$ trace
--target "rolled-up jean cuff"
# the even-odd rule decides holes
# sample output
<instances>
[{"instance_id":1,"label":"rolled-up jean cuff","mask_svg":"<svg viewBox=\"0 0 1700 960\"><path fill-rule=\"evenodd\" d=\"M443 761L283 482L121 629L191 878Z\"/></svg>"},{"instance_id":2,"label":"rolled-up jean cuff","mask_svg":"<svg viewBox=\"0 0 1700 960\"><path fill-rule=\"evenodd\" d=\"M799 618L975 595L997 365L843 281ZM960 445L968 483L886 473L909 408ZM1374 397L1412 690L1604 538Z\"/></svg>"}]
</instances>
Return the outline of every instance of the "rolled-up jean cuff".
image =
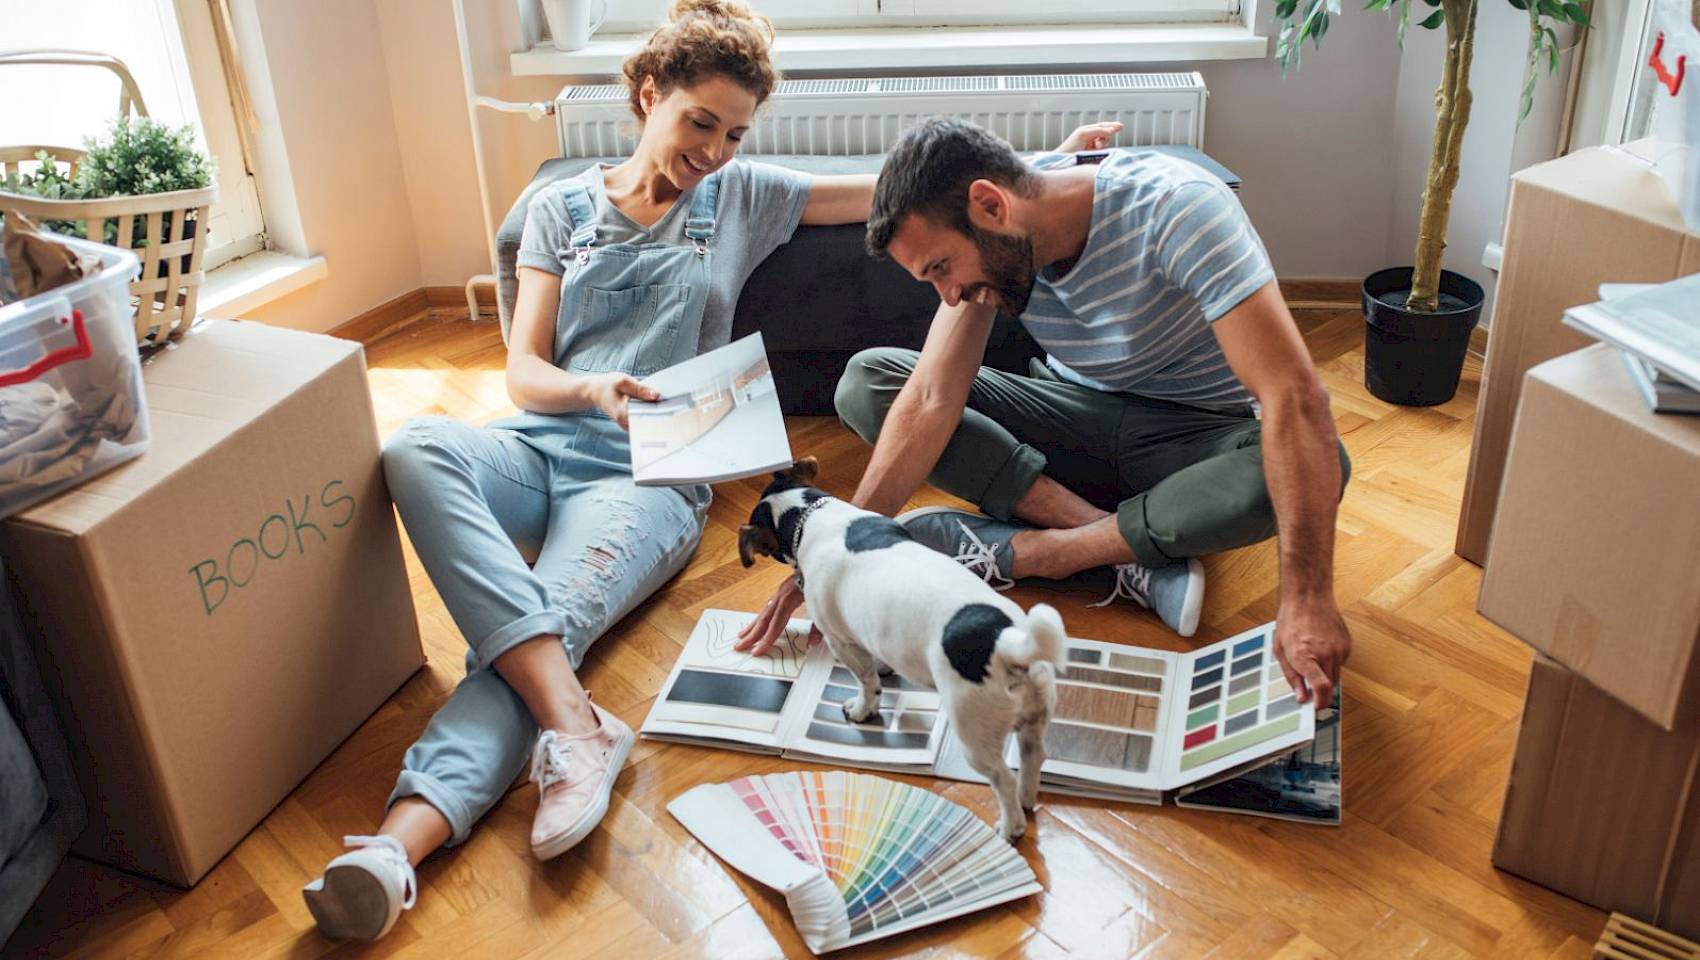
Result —
<instances>
[{"instance_id":1,"label":"rolled-up jean cuff","mask_svg":"<svg viewBox=\"0 0 1700 960\"><path fill-rule=\"evenodd\" d=\"M1145 517L1146 498L1144 493L1123 501L1118 505L1116 517L1118 530L1133 552L1138 563L1148 567L1163 567L1176 559L1165 554L1151 537Z\"/></svg>"},{"instance_id":2,"label":"rolled-up jean cuff","mask_svg":"<svg viewBox=\"0 0 1700 960\"><path fill-rule=\"evenodd\" d=\"M1023 444L1016 447L988 484L979 505L987 515L1006 521L1011 519L1016 503L1032 488L1042 474L1047 462L1045 455L1030 445Z\"/></svg>"},{"instance_id":3,"label":"rolled-up jean cuff","mask_svg":"<svg viewBox=\"0 0 1700 960\"><path fill-rule=\"evenodd\" d=\"M469 834L473 820L470 812L454 792L437 779L421 772L409 770L403 770L386 804L386 811L400 800L409 797L417 797L423 799L436 809L448 820L453 833L445 845L454 846L463 842Z\"/></svg>"},{"instance_id":4,"label":"rolled-up jean cuff","mask_svg":"<svg viewBox=\"0 0 1700 960\"><path fill-rule=\"evenodd\" d=\"M546 610L528 614L490 633L474 649L479 665L486 668L493 668L494 661L513 647L531 638L543 635L561 637L565 634L567 625L565 615L560 611Z\"/></svg>"}]
</instances>

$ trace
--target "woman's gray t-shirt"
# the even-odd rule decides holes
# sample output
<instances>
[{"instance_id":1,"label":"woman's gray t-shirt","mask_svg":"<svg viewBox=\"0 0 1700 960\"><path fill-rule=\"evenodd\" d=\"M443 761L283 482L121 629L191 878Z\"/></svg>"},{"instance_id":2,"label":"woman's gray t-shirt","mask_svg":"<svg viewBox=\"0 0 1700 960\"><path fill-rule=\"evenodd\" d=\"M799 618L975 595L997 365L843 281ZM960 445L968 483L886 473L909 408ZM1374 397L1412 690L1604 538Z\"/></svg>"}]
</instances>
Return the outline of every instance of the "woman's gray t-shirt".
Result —
<instances>
[{"instance_id":1,"label":"woman's gray t-shirt","mask_svg":"<svg viewBox=\"0 0 1700 960\"><path fill-rule=\"evenodd\" d=\"M739 293L756 266L793 235L809 197L811 178L806 174L770 164L736 159L720 170L715 236L711 242L710 288L697 348L698 354L728 344ZM574 256L569 240L574 228L563 195L573 184L585 186L596 211L599 244L624 243L690 244L683 231L695 188L684 192L662 218L647 229L629 218L607 199L603 166L595 165L577 175L545 186L530 200L516 264L562 275Z\"/></svg>"}]
</instances>

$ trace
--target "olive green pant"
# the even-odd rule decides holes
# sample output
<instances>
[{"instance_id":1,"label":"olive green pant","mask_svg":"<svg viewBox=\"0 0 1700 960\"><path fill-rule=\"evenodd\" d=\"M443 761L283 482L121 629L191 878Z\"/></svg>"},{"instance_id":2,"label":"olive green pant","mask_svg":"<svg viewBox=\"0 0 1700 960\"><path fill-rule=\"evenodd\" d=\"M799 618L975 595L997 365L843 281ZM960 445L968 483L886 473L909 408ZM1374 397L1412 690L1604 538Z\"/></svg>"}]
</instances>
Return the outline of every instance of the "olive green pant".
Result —
<instances>
[{"instance_id":1,"label":"olive green pant","mask_svg":"<svg viewBox=\"0 0 1700 960\"><path fill-rule=\"evenodd\" d=\"M1276 517L1264 477L1260 443L1261 425L1250 405L1223 412L1122 393L1109 393L1062 381L1036 359L1026 377L982 366L972 383L963 417L928 479L936 486L973 503L993 518L1009 520L1016 504L1043 474L1104 510L1114 510L1120 532L1140 564L1152 566L1256 543L1276 534ZM916 367L916 351L878 347L854 355L838 384L834 404L843 423L871 445L876 440L892 403ZM1350 464L1343 445L1340 449L1343 491Z\"/></svg>"}]
</instances>

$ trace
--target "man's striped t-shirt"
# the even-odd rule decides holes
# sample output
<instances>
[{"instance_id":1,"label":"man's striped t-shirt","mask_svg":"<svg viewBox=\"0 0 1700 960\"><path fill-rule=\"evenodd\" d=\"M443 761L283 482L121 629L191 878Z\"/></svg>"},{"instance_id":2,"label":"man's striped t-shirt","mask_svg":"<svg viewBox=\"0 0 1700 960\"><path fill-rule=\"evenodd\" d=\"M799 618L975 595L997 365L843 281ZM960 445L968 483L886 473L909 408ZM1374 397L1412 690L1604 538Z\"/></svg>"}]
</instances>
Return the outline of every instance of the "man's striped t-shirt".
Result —
<instances>
[{"instance_id":1,"label":"man's striped t-shirt","mask_svg":"<svg viewBox=\"0 0 1700 960\"><path fill-rule=\"evenodd\" d=\"M1083 251L1065 275L1039 271L1028 307L1019 319L1049 355L1048 365L1063 379L1100 390L1129 393L1207 408L1239 407L1253 399L1229 366L1209 325L1275 278L1267 254L1231 189L1201 167L1161 153L1115 149L1098 166L1090 228ZM1073 154L1043 154L1030 161L1039 170L1075 164Z\"/></svg>"}]
</instances>

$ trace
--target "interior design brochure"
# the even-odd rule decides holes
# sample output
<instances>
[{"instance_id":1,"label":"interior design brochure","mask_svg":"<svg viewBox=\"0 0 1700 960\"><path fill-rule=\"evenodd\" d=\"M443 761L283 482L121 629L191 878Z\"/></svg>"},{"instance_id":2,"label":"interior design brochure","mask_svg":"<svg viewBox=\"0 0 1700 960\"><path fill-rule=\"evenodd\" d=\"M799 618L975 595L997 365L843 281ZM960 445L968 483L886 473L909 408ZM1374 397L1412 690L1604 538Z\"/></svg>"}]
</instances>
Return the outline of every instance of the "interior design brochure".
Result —
<instances>
[{"instance_id":1,"label":"interior design brochure","mask_svg":"<svg viewBox=\"0 0 1700 960\"><path fill-rule=\"evenodd\" d=\"M642 382L662 395L656 402L629 400L628 415L633 473L638 485L677 485L720 482L783 468L793 463L778 397L760 332L656 373Z\"/></svg>"},{"instance_id":2,"label":"interior design brochure","mask_svg":"<svg viewBox=\"0 0 1700 960\"><path fill-rule=\"evenodd\" d=\"M1065 663L1057 678L1057 707L1047 731L1047 759L1041 773L1041 790L1155 804L1180 787L1214 780L1292 751L1316 737L1315 704L1300 704L1274 659L1272 623L1185 654L1072 638L1065 643ZM849 723L840 705L859 688L850 672L834 660L826 643L808 647L809 622L793 619L774 648L761 658L734 650L737 633L754 615L709 609L700 619L640 730L644 737L779 754L794 758L984 782L966 763L935 691L893 674L882 678L881 711L865 723ZM1009 738L1007 759L1013 768L1019 763L1014 737Z\"/></svg>"}]
</instances>

